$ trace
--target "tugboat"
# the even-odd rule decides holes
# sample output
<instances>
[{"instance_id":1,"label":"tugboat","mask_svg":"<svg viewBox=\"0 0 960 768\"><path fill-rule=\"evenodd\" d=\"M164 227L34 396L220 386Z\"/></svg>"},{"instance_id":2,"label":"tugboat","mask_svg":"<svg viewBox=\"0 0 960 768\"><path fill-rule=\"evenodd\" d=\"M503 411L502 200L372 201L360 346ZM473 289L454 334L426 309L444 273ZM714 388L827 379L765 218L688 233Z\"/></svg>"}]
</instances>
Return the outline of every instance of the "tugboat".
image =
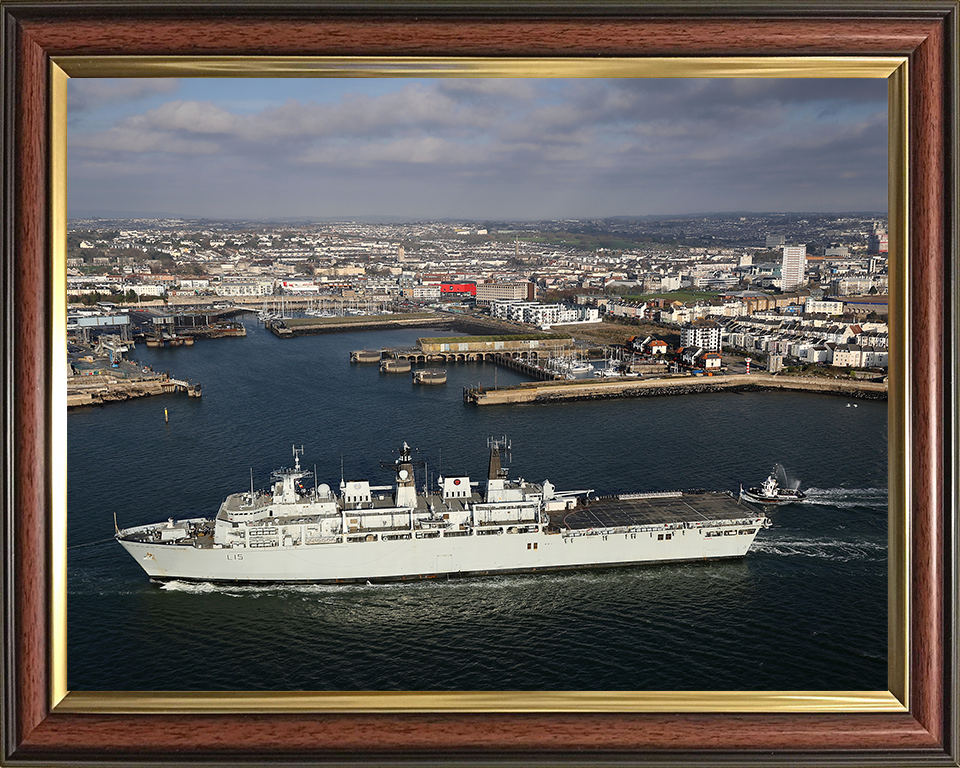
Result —
<instances>
[{"instance_id":1,"label":"tugboat","mask_svg":"<svg viewBox=\"0 0 960 768\"><path fill-rule=\"evenodd\" d=\"M807 496L797 488L782 488L778 479L781 475L785 481L785 473L781 465L777 464L766 480L758 487L753 487L748 490L744 490L741 484L740 491L740 499L756 503L780 505L795 502L803 502Z\"/></svg>"}]
</instances>

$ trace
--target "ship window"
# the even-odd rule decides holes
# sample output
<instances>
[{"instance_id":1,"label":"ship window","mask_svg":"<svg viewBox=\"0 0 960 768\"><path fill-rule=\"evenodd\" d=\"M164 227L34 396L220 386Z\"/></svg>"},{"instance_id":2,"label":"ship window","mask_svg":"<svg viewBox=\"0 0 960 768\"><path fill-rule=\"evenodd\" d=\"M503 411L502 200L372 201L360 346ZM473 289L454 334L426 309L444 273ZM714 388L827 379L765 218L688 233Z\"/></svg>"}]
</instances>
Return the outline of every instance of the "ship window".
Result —
<instances>
[{"instance_id":1,"label":"ship window","mask_svg":"<svg viewBox=\"0 0 960 768\"><path fill-rule=\"evenodd\" d=\"M664 535L662 534L658 534L658 540L664 540Z\"/></svg>"},{"instance_id":2,"label":"ship window","mask_svg":"<svg viewBox=\"0 0 960 768\"><path fill-rule=\"evenodd\" d=\"M672 539L672 534L666 534L665 538L668 540Z\"/></svg>"},{"instance_id":3,"label":"ship window","mask_svg":"<svg viewBox=\"0 0 960 768\"><path fill-rule=\"evenodd\" d=\"M528 542L527 544L527 548L528 550L532 549L532 547L531 543Z\"/></svg>"},{"instance_id":4,"label":"ship window","mask_svg":"<svg viewBox=\"0 0 960 768\"><path fill-rule=\"evenodd\" d=\"M534 543L533 545L533 549L536 550L537 550L538 546L538 543Z\"/></svg>"}]
</instances>

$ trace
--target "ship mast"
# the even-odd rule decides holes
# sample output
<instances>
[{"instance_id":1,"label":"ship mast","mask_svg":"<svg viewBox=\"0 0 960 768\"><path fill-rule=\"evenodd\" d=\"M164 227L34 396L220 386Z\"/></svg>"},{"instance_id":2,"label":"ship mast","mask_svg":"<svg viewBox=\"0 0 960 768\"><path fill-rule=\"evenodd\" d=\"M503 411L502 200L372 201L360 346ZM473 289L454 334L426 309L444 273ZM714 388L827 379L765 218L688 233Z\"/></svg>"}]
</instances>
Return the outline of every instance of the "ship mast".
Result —
<instances>
[{"instance_id":1,"label":"ship mast","mask_svg":"<svg viewBox=\"0 0 960 768\"><path fill-rule=\"evenodd\" d=\"M425 466L422 460L414 461L408 444L404 441L400 456L392 465L382 461L381 466L385 468L392 468L396 474L396 494L395 503L398 508L412 509L417 506L417 501L414 471L414 464Z\"/></svg>"}]
</instances>

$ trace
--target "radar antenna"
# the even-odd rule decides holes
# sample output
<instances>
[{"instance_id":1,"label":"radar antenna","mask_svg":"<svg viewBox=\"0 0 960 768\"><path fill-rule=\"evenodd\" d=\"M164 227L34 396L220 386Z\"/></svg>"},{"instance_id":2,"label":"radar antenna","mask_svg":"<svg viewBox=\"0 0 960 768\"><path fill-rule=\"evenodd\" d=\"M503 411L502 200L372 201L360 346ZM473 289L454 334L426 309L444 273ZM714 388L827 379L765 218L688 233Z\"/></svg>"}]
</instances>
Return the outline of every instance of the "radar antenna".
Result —
<instances>
[{"instance_id":1,"label":"radar antenna","mask_svg":"<svg viewBox=\"0 0 960 768\"><path fill-rule=\"evenodd\" d=\"M511 452L512 443L505 435L498 438L492 437L488 437L487 444L489 450L497 450L501 455L505 455L507 462L512 461Z\"/></svg>"},{"instance_id":2,"label":"radar antenna","mask_svg":"<svg viewBox=\"0 0 960 768\"><path fill-rule=\"evenodd\" d=\"M412 458L411 450L408 444L404 442L398 458L392 462L382 461L380 463L381 468L396 471L401 464L408 464L416 468L421 468L425 466L425 461L422 459L416 459Z\"/></svg>"}]
</instances>

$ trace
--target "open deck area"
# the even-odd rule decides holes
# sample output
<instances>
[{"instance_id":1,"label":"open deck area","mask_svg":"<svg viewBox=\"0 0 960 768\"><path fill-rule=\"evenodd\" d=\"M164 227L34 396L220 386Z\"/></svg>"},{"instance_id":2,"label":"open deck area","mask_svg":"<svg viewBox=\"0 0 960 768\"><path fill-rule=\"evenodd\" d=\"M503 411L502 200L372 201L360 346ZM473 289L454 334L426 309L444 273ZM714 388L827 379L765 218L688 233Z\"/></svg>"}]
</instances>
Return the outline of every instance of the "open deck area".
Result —
<instances>
[{"instance_id":1,"label":"open deck area","mask_svg":"<svg viewBox=\"0 0 960 768\"><path fill-rule=\"evenodd\" d=\"M630 498L609 497L594 500L587 504L581 504L571 511L551 514L552 525L564 529L580 530L594 528L612 528L669 524L709 524L716 521L759 516L758 512L731 495L723 492L705 492Z\"/></svg>"}]
</instances>

